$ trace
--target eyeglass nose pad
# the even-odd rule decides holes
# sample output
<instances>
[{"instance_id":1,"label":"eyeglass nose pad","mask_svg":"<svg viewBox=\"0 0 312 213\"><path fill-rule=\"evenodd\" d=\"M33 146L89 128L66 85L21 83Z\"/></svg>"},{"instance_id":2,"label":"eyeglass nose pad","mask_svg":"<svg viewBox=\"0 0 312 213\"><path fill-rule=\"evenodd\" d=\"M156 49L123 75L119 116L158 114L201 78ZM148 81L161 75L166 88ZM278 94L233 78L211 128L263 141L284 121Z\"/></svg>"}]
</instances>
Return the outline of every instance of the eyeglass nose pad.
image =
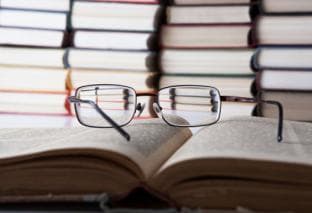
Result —
<instances>
[{"instance_id":1,"label":"eyeglass nose pad","mask_svg":"<svg viewBox=\"0 0 312 213\"><path fill-rule=\"evenodd\" d=\"M145 108L145 103L141 104L142 103L138 103L136 107L136 110L140 112L138 113L137 117L141 117L140 116L144 110Z\"/></svg>"},{"instance_id":2,"label":"eyeglass nose pad","mask_svg":"<svg viewBox=\"0 0 312 213\"><path fill-rule=\"evenodd\" d=\"M210 91L211 101L211 107L212 105L211 110L211 112L218 112L219 104L218 97L216 93L214 93L216 92L212 90Z\"/></svg>"},{"instance_id":3,"label":"eyeglass nose pad","mask_svg":"<svg viewBox=\"0 0 312 213\"><path fill-rule=\"evenodd\" d=\"M162 118L162 113L161 112L162 110L158 103L153 103L153 109L156 113L159 118Z\"/></svg>"}]
</instances>

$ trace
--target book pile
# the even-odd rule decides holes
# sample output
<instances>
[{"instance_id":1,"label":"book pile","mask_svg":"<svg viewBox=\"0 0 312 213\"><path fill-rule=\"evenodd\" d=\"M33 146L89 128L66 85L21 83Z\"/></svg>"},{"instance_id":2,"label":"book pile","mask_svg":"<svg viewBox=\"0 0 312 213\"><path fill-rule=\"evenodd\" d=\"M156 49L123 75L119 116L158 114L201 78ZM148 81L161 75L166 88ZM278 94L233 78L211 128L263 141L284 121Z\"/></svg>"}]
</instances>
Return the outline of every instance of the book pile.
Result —
<instances>
[{"instance_id":1,"label":"book pile","mask_svg":"<svg viewBox=\"0 0 312 213\"><path fill-rule=\"evenodd\" d=\"M70 9L70 0L44 1L38 1L34 0L24 1L1 1L0 10L0 80L0 113L47 114L69 114L65 104L67 94L65 85L67 73L63 66L63 60L64 50L60 48L66 43L66 35L68 16Z\"/></svg>"},{"instance_id":2,"label":"book pile","mask_svg":"<svg viewBox=\"0 0 312 213\"><path fill-rule=\"evenodd\" d=\"M161 26L160 38L158 34L160 24L163 20L163 8L159 0L131 0L127 1L103 0L99 1L67 0L60 0L49 2L15 0L1 2L1 31L0 42L2 46L0 50L1 57L0 82L5 81L1 85L1 112L18 113L61 114L72 114L73 110L66 101L66 97L81 85L102 83L127 85L135 89L139 92L145 92L154 90L158 87L181 84L201 84L214 86L220 89L222 95L251 96L251 83L254 77L250 64L250 60L253 53L253 43L250 34L251 25L253 14L253 4L248 0L222 1L207 0L201 1L177 0L171 5L166 8L166 23ZM226 104L223 108L223 112L230 115L243 114L250 114L252 108L251 104ZM149 103L148 98L140 97L139 101ZM159 73L160 69L163 74L159 83ZM146 115L151 114L145 109Z\"/></svg>"},{"instance_id":3,"label":"book pile","mask_svg":"<svg viewBox=\"0 0 312 213\"><path fill-rule=\"evenodd\" d=\"M73 4L71 22L73 33L72 47L68 51L68 65L71 69L69 87L73 90L83 85L101 83L126 85L132 87L138 92L145 92L155 90L158 84L157 55L154 51L157 46L157 40L158 22L161 18L161 12L162 8L158 0L150 0L142 1L138 0L124 1L83 1L75 0Z\"/></svg>"},{"instance_id":4,"label":"book pile","mask_svg":"<svg viewBox=\"0 0 312 213\"><path fill-rule=\"evenodd\" d=\"M102 83L127 85L142 93L171 85L186 84L200 84L214 86L221 90L221 95L229 95L251 97L252 83L255 77L252 68L258 70L256 78L257 90L254 94L258 93L263 99L281 101L285 110L285 118L290 119L307 121L312 119L309 109L312 105L311 82L312 31L309 27L312 22L311 3L307 0L294 1L286 0L263 0L261 6L263 12L252 25L255 13L253 0L174 0L165 10L159 0L101 0L95 1L69 0L42 1L38 0L2 0L0 6L0 113L30 114L69 115L73 112L66 100L69 94L81 85ZM224 115L250 114L253 106L249 104L227 104L222 107ZM256 109L258 114L270 117L276 114L273 108L263 105ZM150 103L149 98L140 97L139 102ZM161 26L164 11L166 15L165 23ZM259 45L255 54L253 47ZM159 80L159 71L163 74ZM250 34L252 26L256 27ZM251 57L253 66L250 66Z\"/></svg>"},{"instance_id":5,"label":"book pile","mask_svg":"<svg viewBox=\"0 0 312 213\"><path fill-rule=\"evenodd\" d=\"M160 67L163 74L160 80L160 87L163 87L176 84L188 84L209 85L219 88L222 95L229 95L251 97L251 85L254 78L254 74L250 65L250 61L253 54L252 43L250 36L252 17L251 12L252 4L248 1L207 1L175 0L172 5L168 6L166 12L166 24L161 27L161 35L160 42L162 49L160 52ZM250 115L253 106L249 104L227 104L222 108L224 113L230 115L241 114Z\"/></svg>"},{"instance_id":6,"label":"book pile","mask_svg":"<svg viewBox=\"0 0 312 213\"><path fill-rule=\"evenodd\" d=\"M289 0L262 0L262 7L263 14L257 19L255 35L259 46L253 58L253 63L258 72L256 77L257 91L260 96L266 100L276 100L282 103L285 114L285 119L305 121L312 121L312 116L311 112L312 104L312 59L312 30L311 26L312 22L312 1L306 0L293 1ZM277 113L274 107L263 105L257 109L257 114L269 117L276 117Z\"/></svg>"}]
</instances>

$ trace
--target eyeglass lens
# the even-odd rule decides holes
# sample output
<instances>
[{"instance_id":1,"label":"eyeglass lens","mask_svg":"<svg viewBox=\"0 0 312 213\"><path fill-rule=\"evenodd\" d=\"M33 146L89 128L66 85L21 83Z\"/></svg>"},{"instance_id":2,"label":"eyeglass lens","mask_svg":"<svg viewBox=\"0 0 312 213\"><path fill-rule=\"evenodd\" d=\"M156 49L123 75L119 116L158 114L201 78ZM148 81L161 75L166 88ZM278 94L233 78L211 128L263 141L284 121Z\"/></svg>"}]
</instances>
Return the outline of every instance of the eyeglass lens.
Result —
<instances>
[{"instance_id":1,"label":"eyeglass lens","mask_svg":"<svg viewBox=\"0 0 312 213\"><path fill-rule=\"evenodd\" d=\"M161 114L164 120L168 123L172 125L179 126L198 126L211 124L216 122L219 120L221 107L220 93L216 88L203 86L178 86L174 87L170 87L166 88L160 90L158 96L158 103L161 109ZM175 119L177 118L183 118L181 119Z\"/></svg>"},{"instance_id":2,"label":"eyeglass lens","mask_svg":"<svg viewBox=\"0 0 312 213\"><path fill-rule=\"evenodd\" d=\"M124 86L116 85L94 85L90 86L82 87L77 90L76 97L83 100L87 100L92 101L97 104L100 109L120 126L125 125L130 122L134 115L136 106L136 94L134 90L130 88ZM88 126L97 127L111 127L111 124L106 121L90 104L86 103L76 103L76 112L79 118L82 123Z\"/></svg>"}]
</instances>

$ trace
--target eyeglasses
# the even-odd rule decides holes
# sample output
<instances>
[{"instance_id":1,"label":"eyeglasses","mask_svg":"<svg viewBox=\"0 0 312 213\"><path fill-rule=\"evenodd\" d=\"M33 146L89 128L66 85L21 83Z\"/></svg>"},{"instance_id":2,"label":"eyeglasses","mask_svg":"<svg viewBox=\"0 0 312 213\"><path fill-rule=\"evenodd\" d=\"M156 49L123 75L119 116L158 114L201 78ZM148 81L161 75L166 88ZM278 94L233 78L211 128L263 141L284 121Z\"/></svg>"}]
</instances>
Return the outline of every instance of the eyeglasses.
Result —
<instances>
[{"instance_id":1,"label":"eyeglasses","mask_svg":"<svg viewBox=\"0 0 312 213\"><path fill-rule=\"evenodd\" d=\"M132 88L127 86L111 84L96 84L78 87L74 96L69 97L69 101L74 104L77 118L80 123L85 126L97 128L114 128L129 141L130 136L122 127L130 123L137 111L139 116L143 112L145 104L137 103L137 97L142 96L150 96L156 99L152 106L158 117L162 118L168 125L179 127L195 127L206 126L214 124L220 120L222 102L237 102L261 104L268 104L276 106L278 110L278 126L277 141L282 142L283 116L283 109L281 104L276 101L258 99L232 96L221 96L219 90L215 87L199 85L183 85L171 86L160 89L157 93L150 92L146 93L138 93Z\"/></svg>"}]
</instances>

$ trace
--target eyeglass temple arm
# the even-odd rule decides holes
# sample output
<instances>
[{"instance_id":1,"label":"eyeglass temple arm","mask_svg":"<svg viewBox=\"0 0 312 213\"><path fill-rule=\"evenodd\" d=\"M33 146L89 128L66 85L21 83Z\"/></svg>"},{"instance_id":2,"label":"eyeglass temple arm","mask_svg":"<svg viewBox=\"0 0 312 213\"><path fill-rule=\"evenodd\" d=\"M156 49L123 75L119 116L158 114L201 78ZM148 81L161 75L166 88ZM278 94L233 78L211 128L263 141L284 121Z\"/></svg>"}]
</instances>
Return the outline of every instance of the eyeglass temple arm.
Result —
<instances>
[{"instance_id":1,"label":"eyeglass temple arm","mask_svg":"<svg viewBox=\"0 0 312 213\"><path fill-rule=\"evenodd\" d=\"M283 138L283 108L281 103L277 101L267 100L263 100L252 98L243 97L229 96L221 96L221 101L232 102L237 102L250 103L263 104L261 103L275 105L278 109L278 131L277 140L278 142L282 142Z\"/></svg>"},{"instance_id":2,"label":"eyeglass temple arm","mask_svg":"<svg viewBox=\"0 0 312 213\"><path fill-rule=\"evenodd\" d=\"M73 96L71 96L68 98L69 102L74 103L85 103L91 105L102 117L112 125L112 127L116 129L122 136L126 138L127 141L130 141L130 135L124 130L110 117L100 109L96 103L90 100L85 100L79 99Z\"/></svg>"}]
</instances>

